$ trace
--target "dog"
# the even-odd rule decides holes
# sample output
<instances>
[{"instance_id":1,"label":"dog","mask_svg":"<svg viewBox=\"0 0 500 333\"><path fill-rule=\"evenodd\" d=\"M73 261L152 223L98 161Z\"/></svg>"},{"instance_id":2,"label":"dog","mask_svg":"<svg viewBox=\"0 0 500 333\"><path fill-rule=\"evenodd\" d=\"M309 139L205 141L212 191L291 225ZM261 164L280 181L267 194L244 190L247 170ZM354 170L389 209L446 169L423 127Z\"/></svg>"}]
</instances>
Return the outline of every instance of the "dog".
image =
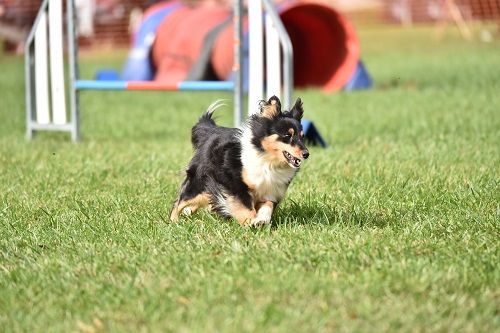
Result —
<instances>
[{"instance_id":1,"label":"dog","mask_svg":"<svg viewBox=\"0 0 500 333\"><path fill-rule=\"evenodd\" d=\"M241 128L229 128L218 126L212 118L213 113L221 105L218 101L209 106L192 130L191 140L195 151L186 171L186 177L181 186L170 215L172 221L178 220L181 214L189 215L201 208L206 207L226 218L235 218L242 226L260 226L270 223L273 212L278 204L284 197L290 183L299 169L303 160L309 158L309 151L304 143L304 134L301 123L304 111L300 97L289 111L282 111L280 99L274 96L267 101L260 101L259 106L260 112L250 116Z\"/></svg>"}]
</instances>

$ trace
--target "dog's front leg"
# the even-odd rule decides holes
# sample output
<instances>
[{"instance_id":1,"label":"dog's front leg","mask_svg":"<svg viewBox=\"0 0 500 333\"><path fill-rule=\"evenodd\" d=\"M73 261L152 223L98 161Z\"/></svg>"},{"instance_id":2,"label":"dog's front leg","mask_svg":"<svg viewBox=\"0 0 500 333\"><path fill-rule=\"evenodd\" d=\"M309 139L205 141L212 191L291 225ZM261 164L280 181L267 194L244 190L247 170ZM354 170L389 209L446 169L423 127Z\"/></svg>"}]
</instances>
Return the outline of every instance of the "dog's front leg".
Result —
<instances>
[{"instance_id":1,"label":"dog's front leg","mask_svg":"<svg viewBox=\"0 0 500 333\"><path fill-rule=\"evenodd\" d=\"M260 226L265 225L270 223L271 219L275 206L274 202L270 201L266 201L257 205L257 214L255 218L251 220L251 225L254 226Z\"/></svg>"}]
</instances>

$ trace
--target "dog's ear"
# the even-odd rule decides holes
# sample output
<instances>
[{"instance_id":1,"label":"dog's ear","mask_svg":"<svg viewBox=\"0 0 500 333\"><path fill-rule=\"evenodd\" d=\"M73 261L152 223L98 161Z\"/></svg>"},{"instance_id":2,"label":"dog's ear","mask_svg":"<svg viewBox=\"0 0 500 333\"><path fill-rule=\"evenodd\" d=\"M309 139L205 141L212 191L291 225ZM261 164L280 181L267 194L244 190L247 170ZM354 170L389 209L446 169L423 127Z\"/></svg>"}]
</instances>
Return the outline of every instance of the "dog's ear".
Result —
<instances>
[{"instance_id":1,"label":"dog's ear","mask_svg":"<svg viewBox=\"0 0 500 333\"><path fill-rule=\"evenodd\" d=\"M300 98L297 98L297 99L293 107L290 111L291 116L295 119L299 121L302 119L304 111L303 108L303 104Z\"/></svg>"},{"instance_id":2,"label":"dog's ear","mask_svg":"<svg viewBox=\"0 0 500 333\"><path fill-rule=\"evenodd\" d=\"M260 108L261 110L260 112L261 116L271 119L272 119L278 116L281 112L281 103L278 97L274 96L272 96L267 102L263 100L260 104Z\"/></svg>"}]
</instances>

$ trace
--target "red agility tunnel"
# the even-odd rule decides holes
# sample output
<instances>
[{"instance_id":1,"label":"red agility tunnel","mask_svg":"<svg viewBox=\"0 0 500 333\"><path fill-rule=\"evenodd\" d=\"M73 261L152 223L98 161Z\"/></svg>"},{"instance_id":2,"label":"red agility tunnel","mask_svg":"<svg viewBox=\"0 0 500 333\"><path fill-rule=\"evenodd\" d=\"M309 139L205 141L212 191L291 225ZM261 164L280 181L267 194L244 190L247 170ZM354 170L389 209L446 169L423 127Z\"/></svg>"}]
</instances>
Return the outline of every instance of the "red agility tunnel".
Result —
<instances>
[{"instance_id":1,"label":"red agility tunnel","mask_svg":"<svg viewBox=\"0 0 500 333\"><path fill-rule=\"evenodd\" d=\"M352 25L341 15L332 8L324 5L308 3L292 5L282 11L280 15L292 42L294 53L294 78L296 86L319 86L328 91L339 90L346 84L354 72L358 63L360 55L359 41Z\"/></svg>"},{"instance_id":2,"label":"red agility tunnel","mask_svg":"<svg viewBox=\"0 0 500 333\"><path fill-rule=\"evenodd\" d=\"M225 8L221 7L202 5L194 8L186 7L180 7L165 18L158 28L156 35L156 42L154 43L152 53L153 61L156 71L155 80L173 84L188 78L190 72L203 51L203 46L206 35L216 26L228 18L230 14Z\"/></svg>"},{"instance_id":3,"label":"red agility tunnel","mask_svg":"<svg viewBox=\"0 0 500 333\"><path fill-rule=\"evenodd\" d=\"M321 87L326 91L335 91L343 88L355 71L359 61L360 52L358 38L352 25L341 15L331 7L324 4L305 2L292 2L279 8L280 16L291 39L294 52L294 81L296 87ZM201 62L206 64L205 74L212 75L209 79L227 80L231 75L233 62L233 29L230 18L231 14L226 8L210 6L201 6L192 8L180 8L165 18L158 28L156 41L153 47L153 59L156 70L155 80L171 82L187 79L198 79L192 76L194 67L200 66L200 58L207 58Z\"/></svg>"}]
</instances>

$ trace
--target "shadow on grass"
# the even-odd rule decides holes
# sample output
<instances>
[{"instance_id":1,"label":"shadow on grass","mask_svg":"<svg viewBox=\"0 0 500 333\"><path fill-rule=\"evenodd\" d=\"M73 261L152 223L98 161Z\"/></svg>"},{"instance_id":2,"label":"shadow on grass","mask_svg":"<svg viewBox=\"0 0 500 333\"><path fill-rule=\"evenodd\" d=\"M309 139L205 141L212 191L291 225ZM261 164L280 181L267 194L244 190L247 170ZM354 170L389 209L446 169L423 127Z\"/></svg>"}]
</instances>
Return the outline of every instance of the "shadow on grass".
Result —
<instances>
[{"instance_id":1,"label":"shadow on grass","mask_svg":"<svg viewBox=\"0 0 500 333\"><path fill-rule=\"evenodd\" d=\"M361 227L384 228L399 221L398 217L394 213L389 214L379 211L375 211L368 209L364 209L358 206L341 207L339 206L331 206L318 202L311 202L299 203L290 199L287 204L278 208L273 217L272 225L275 227L289 225L303 225L305 226L313 224L350 226Z\"/></svg>"},{"instance_id":2,"label":"shadow on grass","mask_svg":"<svg viewBox=\"0 0 500 333\"><path fill-rule=\"evenodd\" d=\"M273 216L270 228L275 229L279 227L294 226L306 226L318 225L333 226L335 225L348 228L352 227L357 228L385 228L394 225L399 224L406 213L398 211L384 212L368 208L365 209L359 206L330 206L320 202L307 202L299 203L293 200L288 199L285 205L279 205ZM229 218L224 218L212 212L205 210L201 210L192 216L183 216L181 220L190 221L201 221L213 223L224 223L237 225L236 220ZM262 228L255 228L256 231Z\"/></svg>"}]
</instances>

